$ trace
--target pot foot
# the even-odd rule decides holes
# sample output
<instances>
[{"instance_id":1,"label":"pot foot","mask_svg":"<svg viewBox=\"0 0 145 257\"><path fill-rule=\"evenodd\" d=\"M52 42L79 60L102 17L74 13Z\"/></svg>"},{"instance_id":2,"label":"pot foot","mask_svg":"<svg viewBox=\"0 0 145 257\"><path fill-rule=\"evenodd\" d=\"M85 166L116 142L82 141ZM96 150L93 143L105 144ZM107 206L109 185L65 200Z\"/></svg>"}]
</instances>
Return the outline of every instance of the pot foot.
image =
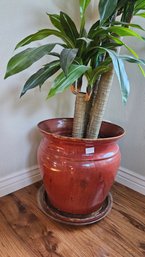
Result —
<instances>
[{"instance_id":1,"label":"pot foot","mask_svg":"<svg viewBox=\"0 0 145 257\"><path fill-rule=\"evenodd\" d=\"M44 186L42 185L39 190L37 196L38 208L39 206L40 210L50 218L58 222L70 225L74 225L79 226L92 224L101 220L105 217L106 217L112 208L113 199L111 193L109 193L105 200L100 209L95 212L93 212L90 214L85 215L77 214L71 214L64 212L61 211L53 207L49 200L44 188Z\"/></svg>"}]
</instances>

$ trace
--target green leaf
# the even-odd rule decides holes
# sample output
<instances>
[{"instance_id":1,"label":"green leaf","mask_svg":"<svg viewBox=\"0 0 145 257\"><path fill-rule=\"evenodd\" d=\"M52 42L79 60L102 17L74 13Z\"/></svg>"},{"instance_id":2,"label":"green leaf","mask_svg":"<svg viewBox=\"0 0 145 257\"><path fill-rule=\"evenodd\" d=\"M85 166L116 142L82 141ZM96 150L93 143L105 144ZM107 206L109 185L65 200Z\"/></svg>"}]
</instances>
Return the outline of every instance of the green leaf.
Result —
<instances>
[{"instance_id":1,"label":"green leaf","mask_svg":"<svg viewBox=\"0 0 145 257\"><path fill-rule=\"evenodd\" d=\"M145 29L141 26L137 24L130 23L124 22L115 21L114 23L113 21L113 25L123 25L128 26L139 29L145 31Z\"/></svg>"},{"instance_id":2,"label":"green leaf","mask_svg":"<svg viewBox=\"0 0 145 257\"><path fill-rule=\"evenodd\" d=\"M50 29L44 29L42 30L41 30L36 33L30 35L25 38L17 44L15 49L19 48L20 47L24 46L34 41L41 40L47 37L52 35L57 37L61 39L65 42L66 42L69 47L73 47L73 45L69 38L61 32L56 30Z\"/></svg>"},{"instance_id":3,"label":"green leaf","mask_svg":"<svg viewBox=\"0 0 145 257\"><path fill-rule=\"evenodd\" d=\"M93 40L87 37L83 37L76 39L79 41L84 41L86 44L86 46L90 46L89 45Z\"/></svg>"},{"instance_id":4,"label":"green leaf","mask_svg":"<svg viewBox=\"0 0 145 257\"><path fill-rule=\"evenodd\" d=\"M132 36L137 38L141 40L143 40L141 36L136 32L128 28L122 27L113 26L109 28L108 31L111 32L112 32L120 36Z\"/></svg>"},{"instance_id":5,"label":"green leaf","mask_svg":"<svg viewBox=\"0 0 145 257\"><path fill-rule=\"evenodd\" d=\"M93 70L92 71L90 75L89 85L93 86L99 76L104 73L110 70L110 66L109 65L105 65L105 63L104 63L100 65Z\"/></svg>"},{"instance_id":6,"label":"green leaf","mask_svg":"<svg viewBox=\"0 0 145 257\"><path fill-rule=\"evenodd\" d=\"M66 79L66 77L63 71L55 80L52 87L49 92L48 97L49 98L53 96L58 93L60 93L62 92L72 84L84 74L89 68L89 67L82 65L76 65L72 64L69 69L68 74Z\"/></svg>"},{"instance_id":7,"label":"green leaf","mask_svg":"<svg viewBox=\"0 0 145 257\"><path fill-rule=\"evenodd\" d=\"M60 12L60 19L61 25L65 34L66 34L73 43L74 47L75 46L76 40L79 36L76 26L72 19L66 14L64 12Z\"/></svg>"},{"instance_id":8,"label":"green leaf","mask_svg":"<svg viewBox=\"0 0 145 257\"><path fill-rule=\"evenodd\" d=\"M95 31L99 28L100 28L100 21L98 21L94 23L91 27L88 33L88 37L91 38L92 37L92 33L93 35Z\"/></svg>"},{"instance_id":9,"label":"green leaf","mask_svg":"<svg viewBox=\"0 0 145 257\"><path fill-rule=\"evenodd\" d=\"M80 14L81 20L83 18L86 10L91 0L81 0L79 1L80 3Z\"/></svg>"},{"instance_id":10,"label":"green leaf","mask_svg":"<svg viewBox=\"0 0 145 257\"><path fill-rule=\"evenodd\" d=\"M123 61L120 57L120 56L117 55L117 53L111 50L109 50L105 48L103 48L104 50L108 52L109 55L112 60L113 65L114 67L114 69L118 78L121 90L122 95L122 99L125 104L127 101L128 96L130 91L130 87L127 75L125 69Z\"/></svg>"},{"instance_id":11,"label":"green leaf","mask_svg":"<svg viewBox=\"0 0 145 257\"><path fill-rule=\"evenodd\" d=\"M125 61L132 63L136 63L138 66L143 76L145 77L145 72L143 68L142 69L141 65L145 65L145 60L138 58L138 54L136 57L137 58L135 58L131 56L125 55L121 55L120 58Z\"/></svg>"},{"instance_id":12,"label":"green leaf","mask_svg":"<svg viewBox=\"0 0 145 257\"><path fill-rule=\"evenodd\" d=\"M60 54L59 54L55 52L50 52L49 54L50 56L54 56L60 58Z\"/></svg>"},{"instance_id":13,"label":"green leaf","mask_svg":"<svg viewBox=\"0 0 145 257\"><path fill-rule=\"evenodd\" d=\"M22 96L29 90L34 88L38 86L41 87L47 79L57 72L60 68L60 61L55 61L51 62L47 64L42 68L39 70L28 79L25 84L21 93L21 97Z\"/></svg>"},{"instance_id":14,"label":"green leaf","mask_svg":"<svg viewBox=\"0 0 145 257\"><path fill-rule=\"evenodd\" d=\"M91 1L92 0L79 0L80 6L80 16L81 20L80 31L80 36L85 36L85 13L88 6Z\"/></svg>"},{"instance_id":15,"label":"green leaf","mask_svg":"<svg viewBox=\"0 0 145 257\"><path fill-rule=\"evenodd\" d=\"M130 47L124 43L124 42L119 39L112 36L109 37L114 40L116 42L121 42L122 44L123 45L124 45L129 52L136 58L137 58L138 61L139 57L137 53ZM139 64L138 62L138 66L140 70L143 75L144 76L145 76L145 72L141 66L140 62Z\"/></svg>"},{"instance_id":16,"label":"green leaf","mask_svg":"<svg viewBox=\"0 0 145 257\"><path fill-rule=\"evenodd\" d=\"M139 63L138 66L143 76L145 77L145 71Z\"/></svg>"},{"instance_id":17,"label":"green leaf","mask_svg":"<svg viewBox=\"0 0 145 257\"><path fill-rule=\"evenodd\" d=\"M47 12L47 14L49 17L51 22L57 29L61 31L62 29L61 23L60 20L60 15L54 14L48 14Z\"/></svg>"},{"instance_id":18,"label":"green leaf","mask_svg":"<svg viewBox=\"0 0 145 257\"><path fill-rule=\"evenodd\" d=\"M19 48L20 47L24 46L34 41L40 40L44 39L44 38L49 36L52 35L53 30L44 29L42 30L41 30L35 33L28 36L22 40L16 45L15 49Z\"/></svg>"},{"instance_id":19,"label":"green leaf","mask_svg":"<svg viewBox=\"0 0 145 257\"><path fill-rule=\"evenodd\" d=\"M145 18L145 12L140 13L136 14L136 16L141 16L139 17Z\"/></svg>"},{"instance_id":20,"label":"green leaf","mask_svg":"<svg viewBox=\"0 0 145 257\"><path fill-rule=\"evenodd\" d=\"M108 35L108 27L107 29L101 28L97 28L97 29L91 32L91 34L89 34L89 38L94 40L94 43L98 45L100 42L101 40L102 42L104 38L104 41Z\"/></svg>"},{"instance_id":21,"label":"green leaf","mask_svg":"<svg viewBox=\"0 0 145 257\"><path fill-rule=\"evenodd\" d=\"M145 65L145 60L139 58L131 57L133 56L124 55L120 55L119 58L121 58L123 60L127 61L131 63L135 63Z\"/></svg>"},{"instance_id":22,"label":"green leaf","mask_svg":"<svg viewBox=\"0 0 145 257\"><path fill-rule=\"evenodd\" d=\"M74 60L78 52L78 49L63 49L60 55L60 61L61 67L67 77L68 69Z\"/></svg>"},{"instance_id":23,"label":"green leaf","mask_svg":"<svg viewBox=\"0 0 145 257\"><path fill-rule=\"evenodd\" d=\"M121 45L124 45L128 51L132 53L137 59L138 57L138 56L136 52L130 47L121 40L120 39L110 35L109 37L117 43ZM111 42L111 44L112 44L112 43Z\"/></svg>"},{"instance_id":24,"label":"green leaf","mask_svg":"<svg viewBox=\"0 0 145 257\"><path fill-rule=\"evenodd\" d=\"M99 11L101 24L103 24L113 13L117 6L118 0L100 0L99 3Z\"/></svg>"},{"instance_id":25,"label":"green leaf","mask_svg":"<svg viewBox=\"0 0 145 257\"><path fill-rule=\"evenodd\" d=\"M118 9L118 10L125 6L128 2L128 0L119 0L118 3L117 7Z\"/></svg>"},{"instance_id":26,"label":"green leaf","mask_svg":"<svg viewBox=\"0 0 145 257\"><path fill-rule=\"evenodd\" d=\"M8 63L7 68L6 74L5 77L6 78L10 76L20 72L24 70L30 66L41 58L45 55L49 54L53 48L54 48L56 44L47 44L39 47L29 48L19 53L12 57Z\"/></svg>"},{"instance_id":27,"label":"green leaf","mask_svg":"<svg viewBox=\"0 0 145 257\"><path fill-rule=\"evenodd\" d=\"M136 1L134 9L134 12L135 14L141 10L145 10L145 1L143 0L139 0L137 1Z\"/></svg>"}]
</instances>

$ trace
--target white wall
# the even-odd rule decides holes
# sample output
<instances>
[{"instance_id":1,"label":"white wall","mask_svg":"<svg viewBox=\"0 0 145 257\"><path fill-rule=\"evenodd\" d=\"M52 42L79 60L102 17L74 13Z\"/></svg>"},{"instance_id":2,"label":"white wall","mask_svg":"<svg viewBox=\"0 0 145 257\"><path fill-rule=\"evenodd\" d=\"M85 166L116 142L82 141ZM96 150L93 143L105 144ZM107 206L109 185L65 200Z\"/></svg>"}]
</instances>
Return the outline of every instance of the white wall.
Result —
<instances>
[{"instance_id":1,"label":"white wall","mask_svg":"<svg viewBox=\"0 0 145 257\"><path fill-rule=\"evenodd\" d=\"M0 98L0 181L3 185L3 181L14 174L21 174L26 171L33 170L37 162L36 157L36 153L40 138L36 125L41 120L53 117L72 116L73 112L74 97L68 91L48 101L45 100L51 80L44 86L41 93L36 89L31 91L20 100L19 97L22 87L27 78L40 66L41 61L22 73L10 78L6 80L3 79L8 59L12 56L16 43L29 34L35 32L41 28L45 28L51 24L45 12L56 13L62 10L69 13L78 22L78 9L74 6L79 0L41 0L43 1L35 0L10 0L0 0L0 85L1 89ZM105 118L120 124L126 129L126 137L120 143L122 154L122 166L141 175L145 176L145 120L144 116L145 104L145 87L144 79L134 64L126 66L127 68L131 84L131 94L126 108L122 105L119 90L118 81L114 79L114 82L107 110L106 111ZM134 45L141 57L145 57L145 46L144 42L137 43L130 40L130 46ZM92 4L88 12L88 18L94 20L97 13L96 7L97 3L92 0ZM34 44L39 47L40 42ZM52 42L55 39L51 38Z\"/></svg>"}]
</instances>

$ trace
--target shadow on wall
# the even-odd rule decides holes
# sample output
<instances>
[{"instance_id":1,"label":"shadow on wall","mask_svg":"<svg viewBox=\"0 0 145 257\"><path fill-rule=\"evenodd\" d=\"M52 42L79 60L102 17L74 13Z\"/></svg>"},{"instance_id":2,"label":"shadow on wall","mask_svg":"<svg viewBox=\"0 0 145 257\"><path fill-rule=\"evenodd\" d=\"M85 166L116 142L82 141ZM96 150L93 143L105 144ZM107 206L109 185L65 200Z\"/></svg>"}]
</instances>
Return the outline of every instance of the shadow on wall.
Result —
<instances>
[{"instance_id":1,"label":"shadow on wall","mask_svg":"<svg viewBox=\"0 0 145 257\"><path fill-rule=\"evenodd\" d=\"M28 137L27 138L30 145L30 151L29 151L27 160L28 164L27 162L28 167L31 167L35 164L33 163L37 163L37 150L40 143L41 137L41 136L38 130L37 125L36 127L30 130L28 134Z\"/></svg>"}]
</instances>

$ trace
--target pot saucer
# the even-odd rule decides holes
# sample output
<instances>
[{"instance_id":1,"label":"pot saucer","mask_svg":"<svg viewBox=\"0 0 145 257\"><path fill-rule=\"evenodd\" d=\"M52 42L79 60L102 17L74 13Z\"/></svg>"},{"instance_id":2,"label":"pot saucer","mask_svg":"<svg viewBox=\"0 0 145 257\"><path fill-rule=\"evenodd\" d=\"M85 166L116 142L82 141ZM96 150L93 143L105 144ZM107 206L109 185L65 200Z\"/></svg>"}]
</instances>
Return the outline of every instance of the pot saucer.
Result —
<instances>
[{"instance_id":1,"label":"pot saucer","mask_svg":"<svg viewBox=\"0 0 145 257\"><path fill-rule=\"evenodd\" d=\"M59 222L70 225L74 225L79 226L92 224L99 221L105 217L110 211L111 210L113 201L111 193L109 193L105 200L100 209L95 212L85 215L77 214L71 214L63 212L53 207L49 200L49 199L46 193L43 185L42 185L39 190L37 195L37 199L38 205L41 211L45 214L50 218L58 222Z\"/></svg>"}]
</instances>

